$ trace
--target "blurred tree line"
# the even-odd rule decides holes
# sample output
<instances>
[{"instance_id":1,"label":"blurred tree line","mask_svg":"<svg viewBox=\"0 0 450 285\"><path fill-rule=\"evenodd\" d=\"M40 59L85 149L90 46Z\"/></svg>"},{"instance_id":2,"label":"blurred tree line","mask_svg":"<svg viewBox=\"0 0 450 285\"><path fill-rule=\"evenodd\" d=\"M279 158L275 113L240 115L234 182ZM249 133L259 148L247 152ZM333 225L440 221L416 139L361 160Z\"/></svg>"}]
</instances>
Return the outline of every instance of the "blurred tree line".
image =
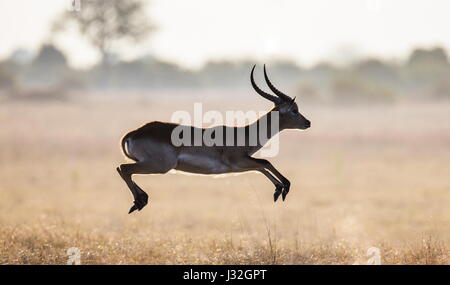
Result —
<instances>
[{"instance_id":1,"label":"blurred tree line","mask_svg":"<svg viewBox=\"0 0 450 285\"><path fill-rule=\"evenodd\" d=\"M29 98L46 96L50 98L62 98L67 91L85 89L115 89L182 88L249 88L249 76L251 68L256 61L250 60L208 62L200 70L187 70L173 63L162 61L152 56L146 56L128 61L119 59L124 44L133 45L143 41L156 29L145 12L147 0L83 0L80 12L67 11L57 18L52 29L52 35L60 34L74 26L79 32L100 54L100 60L98 64L87 70L74 69L70 67L65 54L49 41L41 47L36 56L25 50L17 50L9 57L0 62L0 95L2 90L21 98ZM309 68L302 67L290 61L281 60L268 63L271 77L278 87L294 96L298 96L305 100L336 103L361 102L391 102L402 98L431 99L450 98L450 65L446 51L440 47L427 49L419 48L412 51L408 58L400 62L369 58L343 66L338 66L325 62Z\"/></svg>"},{"instance_id":2,"label":"blurred tree line","mask_svg":"<svg viewBox=\"0 0 450 285\"><path fill-rule=\"evenodd\" d=\"M122 89L175 88L249 88L249 72L255 61L248 60L234 61L220 61L208 62L200 70L187 70L173 63L165 62L151 56L144 57L129 61L118 60L113 63L105 64L101 62L88 70L79 70L71 68L64 53L51 44L44 44L35 56L24 50L18 50L9 57L0 62L0 89L7 90L37 89L62 91L86 89ZM305 100L328 102L390 102L403 97L421 99L450 99L450 65L446 51L441 47L427 49L420 48L413 50L409 57L401 62L392 62L374 58L361 60L343 67L338 67L328 63L321 63L309 68L304 68L288 61L276 61L269 64L269 71L274 82L284 90Z\"/></svg>"}]
</instances>

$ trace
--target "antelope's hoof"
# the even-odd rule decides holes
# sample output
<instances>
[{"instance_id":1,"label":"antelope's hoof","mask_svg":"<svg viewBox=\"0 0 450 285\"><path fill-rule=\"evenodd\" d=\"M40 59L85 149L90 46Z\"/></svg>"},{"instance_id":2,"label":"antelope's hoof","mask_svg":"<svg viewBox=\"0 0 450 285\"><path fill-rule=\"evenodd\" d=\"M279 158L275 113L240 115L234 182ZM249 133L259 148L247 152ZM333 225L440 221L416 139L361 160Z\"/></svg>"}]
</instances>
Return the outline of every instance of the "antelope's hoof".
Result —
<instances>
[{"instance_id":1,"label":"antelope's hoof","mask_svg":"<svg viewBox=\"0 0 450 285\"><path fill-rule=\"evenodd\" d=\"M290 190L290 183L286 185L285 185L282 192L282 200L285 201L285 199Z\"/></svg>"},{"instance_id":2,"label":"antelope's hoof","mask_svg":"<svg viewBox=\"0 0 450 285\"><path fill-rule=\"evenodd\" d=\"M282 194L282 200L285 201L285 199L288 193L287 191L283 191Z\"/></svg>"},{"instance_id":3,"label":"antelope's hoof","mask_svg":"<svg viewBox=\"0 0 450 285\"><path fill-rule=\"evenodd\" d=\"M274 195L274 202L276 202L280 195L281 193L282 195L282 189L281 187L277 187L275 190Z\"/></svg>"},{"instance_id":4,"label":"antelope's hoof","mask_svg":"<svg viewBox=\"0 0 450 285\"><path fill-rule=\"evenodd\" d=\"M129 214L130 214L139 208L135 205L137 204L134 204L130 209L128 213Z\"/></svg>"},{"instance_id":5,"label":"antelope's hoof","mask_svg":"<svg viewBox=\"0 0 450 285\"><path fill-rule=\"evenodd\" d=\"M148 201L148 194L147 194L144 192L143 192L138 195L137 200L134 201L134 205L130 208L129 213L130 214L136 210L140 211L142 209L147 205Z\"/></svg>"},{"instance_id":6,"label":"antelope's hoof","mask_svg":"<svg viewBox=\"0 0 450 285\"><path fill-rule=\"evenodd\" d=\"M148 194L147 194L144 192L143 192L139 194L138 199L139 199L138 208L139 211L144 207L147 205L148 201Z\"/></svg>"},{"instance_id":7,"label":"antelope's hoof","mask_svg":"<svg viewBox=\"0 0 450 285\"><path fill-rule=\"evenodd\" d=\"M130 214L136 210L140 211L145 205L146 204L141 204L140 202L134 201L134 204L130 209L128 213L129 214Z\"/></svg>"},{"instance_id":8,"label":"antelope's hoof","mask_svg":"<svg viewBox=\"0 0 450 285\"><path fill-rule=\"evenodd\" d=\"M289 188L285 188L282 192L282 199L284 202L287 195L289 192Z\"/></svg>"},{"instance_id":9,"label":"antelope's hoof","mask_svg":"<svg viewBox=\"0 0 450 285\"><path fill-rule=\"evenodd\" d=\"M275 192L274 195L274 202L276 202L281 193L282 192Z\"/></svg>"}]
</instances>

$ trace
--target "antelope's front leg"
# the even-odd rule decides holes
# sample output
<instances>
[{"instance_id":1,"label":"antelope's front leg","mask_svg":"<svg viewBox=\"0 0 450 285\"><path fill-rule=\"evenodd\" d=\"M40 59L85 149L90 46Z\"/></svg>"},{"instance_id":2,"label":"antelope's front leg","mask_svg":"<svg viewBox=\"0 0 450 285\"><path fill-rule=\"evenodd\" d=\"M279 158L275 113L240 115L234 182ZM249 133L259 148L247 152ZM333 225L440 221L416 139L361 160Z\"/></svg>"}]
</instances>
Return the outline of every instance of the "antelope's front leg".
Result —
<instances>
[{"instance_id":1,"label":"antelope's front leg","mask_svg":"<svg viewBox=\"0 0 450 285\"><path fill-rule=\"evenodd\" d=\"M278 180L270 173L267 170L263 169L258 170L268 178L268 179L272 181L272 182L275 186L274 198L274 202L276 202L279 197L282 193L283 191L284 185Z\"/></svg>"},{"instance_id":2,"label":"antelope's front leg","mask_svg":"<svg viewBox=\"0 0 450 285\"><path fill-rule=\"evenodd\" d=\"M289 180L280 173L269 161L262 159L258 159L264 166L266 170L270 171L270 172L280 180L283 185L282 196L282 200L284 201L288 193L289 193L291 184Z\"/></svg>"},{"instance_id":3,"label":"antelope's front leg","mask_svg":"<svg viewBox=\"0 0 450 285\"><path fill-rule=\"evenodd\" d=\"M281 193L283 201L284 201L290 189L290 184L289 180L284 177L280 172L276 170L270 162L264 159L259 159L251 157L242 157L233 161L234 166L239 170L256 170L260 172L266 176L276 187L274 195L274 201L276 202ZM274 174L276 177L275 179Z\"/></svg>"}]
</instances>

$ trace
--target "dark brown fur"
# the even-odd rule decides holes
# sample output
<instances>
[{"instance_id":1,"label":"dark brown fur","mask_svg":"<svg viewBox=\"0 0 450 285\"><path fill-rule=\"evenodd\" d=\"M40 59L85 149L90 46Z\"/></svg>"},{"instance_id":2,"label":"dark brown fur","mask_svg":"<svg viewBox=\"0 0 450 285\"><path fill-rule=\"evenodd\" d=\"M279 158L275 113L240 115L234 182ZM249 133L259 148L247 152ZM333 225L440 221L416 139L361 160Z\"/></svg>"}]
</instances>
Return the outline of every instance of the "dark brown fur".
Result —
<instances>
[{"instance_id":1,"label":"dark brown fur","mask_svg":"<svg viewBox=\"0 0 450 285\"><path fill-rule=\"evenodd\" d=\"M276 201L281 194L283 201L290 190L290 183L268 160L250 157L256 152L268 141L260 141L259 137L256 145L251 145L248 139L252 130L259 130L259 128L251 128L259 125L262 119L267 120L269 126L274 113L278 111L279 119L279 130L288 129L306 129L310 127L310 122L298 112L298 107L294 100L276 89L270 82L264 67L264 72L267 84L277 96L270 95L258 88L254 82L253 76L254 66L251 73L251 81L254 88L261 96L275 103L275 107L264 116L252 124L242 127L217 126L212 129L201 129L188 126L182 126L186 132L191 132L191 138L192 142L190 146L176 146L172 143L171 136L173 131L178 125L173 123L157 122L151 122L125 135L121 142L122 149L125 155L136 163L121 164L117 170L130 189L134 197L134 204L128 213L141 209L148 203L148 196L132 179L132 174L163 174L172 169L201 174L218 174L249 171L258 171L265 175L275 186L274 201ZM224 136L222 145L207 146L203 143L197 146L193 144L196 131L203 133L207 131L223 131ZM246 133L246 139L244 145L238 146L236 142L237 134L240 130ZM226 136L228 132L233 133L235 141L233 146L226 146ZM276 135L269 131L266 138Z\"/></svg>"}]
</instances>

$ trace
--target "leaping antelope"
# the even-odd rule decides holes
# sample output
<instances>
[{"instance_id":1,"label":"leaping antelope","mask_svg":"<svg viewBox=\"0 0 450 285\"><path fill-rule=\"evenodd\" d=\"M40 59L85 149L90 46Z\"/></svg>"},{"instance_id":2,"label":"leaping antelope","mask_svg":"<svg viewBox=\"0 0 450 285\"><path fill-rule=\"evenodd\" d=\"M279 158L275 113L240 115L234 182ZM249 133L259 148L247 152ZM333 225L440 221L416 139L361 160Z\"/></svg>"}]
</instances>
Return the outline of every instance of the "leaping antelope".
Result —
<instances>
[{"instance_id":1,"label":"leaping antelope","mask_svg":"<svg viewBox=\"0 0 450 285\"><path fill-rule=\"evenodd\" d=\"M283 93L273 86L268 77L264 65L264 77L268 86L276 96L266 93L256 85L253 75L256 64L252 69L250 77L253 88L261 96L273 102L275 106L266 114L253 123L242 127L221 126L210 128L198 128L171 123L154 121L126 134L121 141L121 147L124 155L136 163L122 164L116 169L129 188L134 198L134 205L130 208L129 213L143 208L148 203L148 195L132 179L132 174L163 174L173 169L191 173L206 174L219 174L252 171L258 171L265 175L275 186L274 201L276 201L281 194L284 201L290 189L290 182L267 160L252 157L271 137L277 133L267 129L267 139L261 139L259 135L260 129L264 121L266 126L273 120L278 119L278 132L285 129L308 129L312 124L299 111L294 99ZM188 145L175 145L172 140L173 131L180 128L188 134L222 131L224 144L207 145L202 142L199 146L194 143ZM239 133L245 133L245 142L238 145L236 136ZM250 143L250 135L256 135L257 143ZM225 142L232 137L232 145Z\"/></svg>"}]
</instances>

